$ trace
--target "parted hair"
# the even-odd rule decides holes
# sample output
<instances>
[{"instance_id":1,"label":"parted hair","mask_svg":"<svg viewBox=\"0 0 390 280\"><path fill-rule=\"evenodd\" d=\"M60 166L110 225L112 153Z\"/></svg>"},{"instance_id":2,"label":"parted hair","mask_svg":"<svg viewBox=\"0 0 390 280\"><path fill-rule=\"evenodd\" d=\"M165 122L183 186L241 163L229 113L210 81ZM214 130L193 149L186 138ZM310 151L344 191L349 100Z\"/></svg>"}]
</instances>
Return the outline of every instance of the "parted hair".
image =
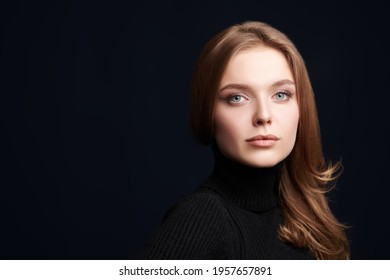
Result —
<instances>
[{"instance_id":1,"label":"parted hair","mask_svg":"<svg viewBox=\"0 0 390 280\"><path fill-rule=\"evenodd\" d=\"M315 259L349 259L350 254L349 243L345 231L345 226L338 221L331 212L326 194L334 186L341 169L341 163L332 164L326 163L323 157L320 131L316 106L313 91L304 61L294 44L285 34L265 23L252 21L232 26L215 35L206 45L200 55L196 64L192 80L190 103L190 124L199 143L203 145L211 144L214 132L214 108L216 96L222 76L231 58L238 52L259 46L266 46L280 51L286 59L293 75L299 109L299 120L296 140L293 150L283 162L280 177L279 191L283 222L279 230L279 237L285 242L301 248L308 248Z\"/></svg>"}]
</instances>

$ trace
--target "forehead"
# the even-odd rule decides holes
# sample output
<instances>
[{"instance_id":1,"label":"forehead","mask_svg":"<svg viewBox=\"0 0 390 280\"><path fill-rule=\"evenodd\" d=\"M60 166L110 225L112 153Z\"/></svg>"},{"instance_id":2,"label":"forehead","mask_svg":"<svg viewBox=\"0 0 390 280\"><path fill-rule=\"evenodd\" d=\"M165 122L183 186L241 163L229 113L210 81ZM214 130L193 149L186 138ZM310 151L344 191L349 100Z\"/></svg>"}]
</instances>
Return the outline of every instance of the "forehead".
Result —
<instances>
[{"instance_id":1,"label":"forehead","mask_svg":"<svg viewBox=\"0 0 390 280\"><path fill-rule=\"evenodd\" d=\"M294 81L290 68L284 55L279 51L273 48L264 46L257 46L252 48L240 51L233 55L228 63L221 80L220 87L230 83L241 83L260 87L269 85L279 80L288 79Z\"/></svg>"}]
</instances>

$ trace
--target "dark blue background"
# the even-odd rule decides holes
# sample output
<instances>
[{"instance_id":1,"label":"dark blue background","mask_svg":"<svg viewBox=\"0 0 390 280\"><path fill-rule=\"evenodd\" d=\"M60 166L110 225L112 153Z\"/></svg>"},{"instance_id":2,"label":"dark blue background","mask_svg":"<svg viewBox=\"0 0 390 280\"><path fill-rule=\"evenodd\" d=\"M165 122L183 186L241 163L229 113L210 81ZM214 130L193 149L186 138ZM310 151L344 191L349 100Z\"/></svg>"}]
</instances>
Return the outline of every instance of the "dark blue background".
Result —
<instances>
[{"instance_id":1,"label":"dark blue background","mask_svg":"<svg viewBox=\"0 0 390 280\"><path fill-rule=\"evenodd\" d=\"M351 5L312 1L308 3L294 1L240 1L74 1L10 1L0 6L0 118L1 122L0 171L0 259L117 259L138 258L151 234L158 226L167 207L196 188L212 169L213 160L209 148L199 146L194 140L187 121L190 81L194 65L202 47L212 35L229 26L247 20L265 21L286 33L295 43L305 59L316 95L326 159L335 161L342 159L345 168L336 190L331 193L331 206L337 218L351 226L348 230L354 259L390 259L388 216L389 124L389 51L385 38L388 34L385 6L372 2Z\"/></svg>"}]
</instances>

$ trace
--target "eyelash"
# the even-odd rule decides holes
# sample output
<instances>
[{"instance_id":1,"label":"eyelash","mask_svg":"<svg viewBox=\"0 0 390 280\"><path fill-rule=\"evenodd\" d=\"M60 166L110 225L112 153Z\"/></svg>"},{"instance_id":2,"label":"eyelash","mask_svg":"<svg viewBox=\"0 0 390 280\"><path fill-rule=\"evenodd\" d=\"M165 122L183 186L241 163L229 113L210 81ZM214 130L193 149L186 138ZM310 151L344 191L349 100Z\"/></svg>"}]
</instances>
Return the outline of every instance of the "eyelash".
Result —
<instances>
[{"instance_id":1,"label":"eyelash","mask_svg":"<svg viewBox=\"0 0 390 280\"><path fill-rule=\"evenodd\" d=\"M225 98L223 98L223 100L230 104L239 104L242 102L232 102L232 98L233 98L238 96L242 98L247 99L244 95L237 93L229 95ZM279 101L286 101L293 96L293 95L294 94L289 91L285 90L281 90L273 94L273 98L278 94L282 93L283 94L286 96L288 97Z\"/></svg>"},{"instance_id":2,"label":"eyelash","mask_svg":"<svg viewBox=\"0 0 390 280\"><path fill-rule=\"evenodd\" d=\"M293 94L290 92L286 90L282 90L277 92L272 96L276 96L276 95L281 93L284 94L289 98L291 98Z\"/></svg>"},{"instance_id":3,"label":"eyelash","mask_svg":"<svg viewBox=\"0 0 390 280\"><path fill-rule=\"evenodd\" d=\"M232 98L237 97L237 96L245 99L245 97L243 95L239 94L233 94L231 95L227 96L229 97L224 98L225 101L229 103L235 104L239 104L241 102L232 102Z\"/></svg>"}]
</instances>

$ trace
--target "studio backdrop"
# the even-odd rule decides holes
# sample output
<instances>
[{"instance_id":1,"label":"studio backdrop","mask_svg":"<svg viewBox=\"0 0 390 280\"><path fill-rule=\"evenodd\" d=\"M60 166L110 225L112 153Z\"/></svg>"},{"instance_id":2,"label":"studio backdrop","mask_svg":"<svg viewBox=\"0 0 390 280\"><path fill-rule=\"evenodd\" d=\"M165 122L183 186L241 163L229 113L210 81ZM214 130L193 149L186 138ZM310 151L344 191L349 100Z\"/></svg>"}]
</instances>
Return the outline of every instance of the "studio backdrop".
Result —
<instances>
[{"instance_id":1,"label":"studio backdrop","mask_svg":"<svg viewBox=\"0 0 390 280\"><path fill-rule=\"evenodd\" d=\"M288 35L304 57L314 89L320 121L324 154L327 161L342 161L344 169L335 189L329 195L332 210L339 220L349 226L347 232L350 239L353 259L390 259L388 218L389 128L389 51L384 38L387 32L385 7L371 2L349 5L312 1L302 2L242 1L45 1L9 1L0 5L0 113L1 135L0 158L0 259L140 259L148 241L161 222L167 208L197 188L200 182L210 174L213 164L211 149L197 144L188 125L188 108L191 78L196 60L204 44L215 34L230 25L248 20L265 21Z\"/></svg>"}]
</instances>

